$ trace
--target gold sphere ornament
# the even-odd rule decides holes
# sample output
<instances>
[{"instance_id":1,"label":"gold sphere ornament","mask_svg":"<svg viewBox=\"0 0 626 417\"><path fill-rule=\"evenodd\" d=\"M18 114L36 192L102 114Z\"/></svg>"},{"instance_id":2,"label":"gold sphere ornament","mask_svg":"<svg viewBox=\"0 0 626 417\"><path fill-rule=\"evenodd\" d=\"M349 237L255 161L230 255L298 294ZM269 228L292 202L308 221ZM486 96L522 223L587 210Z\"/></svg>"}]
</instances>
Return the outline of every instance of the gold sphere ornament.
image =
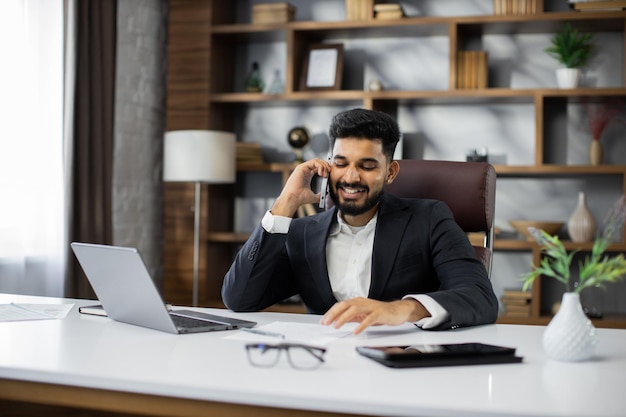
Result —
<instances>
[{"instance_id":1,"label":"gold sphere ornament","mask_svg":"<svg viewBox=\"0 0 626 417\"><path fill-rule=\"evenodd\" d=\"M303 162L303 153L302 149L309 143L309 134L306 128L298 126L293 128L289 131L287 140L289 144L294 150L296 157L296 161Z\"/></svg>"}]
</instances>

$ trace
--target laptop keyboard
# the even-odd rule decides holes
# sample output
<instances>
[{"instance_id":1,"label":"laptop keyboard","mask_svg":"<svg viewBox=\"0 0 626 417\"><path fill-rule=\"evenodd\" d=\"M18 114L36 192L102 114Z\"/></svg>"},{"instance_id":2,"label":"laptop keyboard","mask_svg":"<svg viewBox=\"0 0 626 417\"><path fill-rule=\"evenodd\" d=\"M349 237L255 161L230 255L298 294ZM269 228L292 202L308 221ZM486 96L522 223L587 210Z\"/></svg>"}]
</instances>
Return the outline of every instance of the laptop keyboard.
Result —
<instances>
[{"instance_id":1,"label":"laptop keyboard","mask_svg":"<svg viewBox=\"0 0 626 417\"><path fill-rule=\"evenodd\" d=\"M219 323L202 320L176 315L173 314L169 316L172 317L174 323L177 328L192 328L207 327L213 325L219 325Z\"/></svg>"}]
</instances>

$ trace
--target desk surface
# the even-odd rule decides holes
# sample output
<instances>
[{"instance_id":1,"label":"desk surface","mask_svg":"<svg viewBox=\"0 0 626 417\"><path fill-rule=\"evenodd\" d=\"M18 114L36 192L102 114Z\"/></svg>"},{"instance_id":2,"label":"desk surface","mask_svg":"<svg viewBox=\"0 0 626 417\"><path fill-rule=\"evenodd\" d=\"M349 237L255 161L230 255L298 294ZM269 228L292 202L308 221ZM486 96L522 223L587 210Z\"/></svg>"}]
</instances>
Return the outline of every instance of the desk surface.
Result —
<instances>
[{"instance_id":1,"label":"desk surface","mask_svg":"<svg viewBox=\"0 0 626 417\"><path fill-rule=\"evenodd\" d=\"M295 371L283 362L273 369L255 368L247 362L243 341L224 339L230 332L174 335L115 322L107 318L82 315L77 312L78 305L93 304L93 301L30 297L0 294L0 303L77 303L66 319L0 323L0 379L5 385L22 381L171 398L350 414L400 416L626 416L626 330L598 329L599 340L594 360L581 363L563 363L547 360L541 349L542 326L493 325L439 332L430 332L410 327L370 329L365 335L344 337L327 346L326 363L314 371ZM391 369L357 355L355 345L480 342L515 347L524 360L522 364L509 364L409 369ZM275 321L318 322L319 316L276 313L234 313L223 310L215 310L220 314L255 320L261 325ZM0 391L0 398L16 400L16 396Z\"/></svg>"}]
</instances>

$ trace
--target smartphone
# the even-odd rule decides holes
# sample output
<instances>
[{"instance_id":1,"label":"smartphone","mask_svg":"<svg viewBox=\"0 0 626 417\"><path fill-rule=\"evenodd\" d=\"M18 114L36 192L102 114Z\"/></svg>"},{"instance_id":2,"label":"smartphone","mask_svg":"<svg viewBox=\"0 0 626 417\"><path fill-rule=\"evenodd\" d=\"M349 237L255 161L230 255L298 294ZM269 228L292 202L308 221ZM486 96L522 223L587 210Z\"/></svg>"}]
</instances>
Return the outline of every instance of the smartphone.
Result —
<instances>
[{"instance_id":1,"label":"smartphone","mask_svg":"<svg viewBox=\"0 0 626 417\"><path fill-rule=\"evenodd\" d=\"M326 205L326 198L328 191L328 177L322 177L320 191L320 195L319 208L324 209L325 209Z\"/></svg>"},{"instance_id":2,"label":"smartphone","mask_svg":"<svg viewBox=\"0 0 626 417\"><path fill-rule=\"evenodd\" d=\"M522 358L515 355L515 348L477 343L460 343L458 344L427 344L396 346L383 346L379 347L367 346L356 347L357 353L390 367L414 367L460 365L521 362Z\"/></svg>"}]
</instances>

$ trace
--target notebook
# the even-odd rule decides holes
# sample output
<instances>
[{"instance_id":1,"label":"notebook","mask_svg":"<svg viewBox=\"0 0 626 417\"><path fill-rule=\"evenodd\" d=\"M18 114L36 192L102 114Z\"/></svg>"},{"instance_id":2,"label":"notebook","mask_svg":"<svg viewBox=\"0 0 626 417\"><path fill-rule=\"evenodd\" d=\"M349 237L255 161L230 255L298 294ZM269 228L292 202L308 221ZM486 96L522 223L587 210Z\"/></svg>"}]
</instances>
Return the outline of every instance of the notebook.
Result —
<instances>
[{"instance_id":1,"label":"notebook","mask_svg":"<svg viewBox=\"0 0 626 417\"><path fill-rule=\"evenodd\" d=\"M245 328L255 326L257 322L236 319L189 310L168 310L151 277L137 249L133 248L72 242L71 247L109 318L117 321L171 333L181 334Z\"/></svg>"}]
</instances>

